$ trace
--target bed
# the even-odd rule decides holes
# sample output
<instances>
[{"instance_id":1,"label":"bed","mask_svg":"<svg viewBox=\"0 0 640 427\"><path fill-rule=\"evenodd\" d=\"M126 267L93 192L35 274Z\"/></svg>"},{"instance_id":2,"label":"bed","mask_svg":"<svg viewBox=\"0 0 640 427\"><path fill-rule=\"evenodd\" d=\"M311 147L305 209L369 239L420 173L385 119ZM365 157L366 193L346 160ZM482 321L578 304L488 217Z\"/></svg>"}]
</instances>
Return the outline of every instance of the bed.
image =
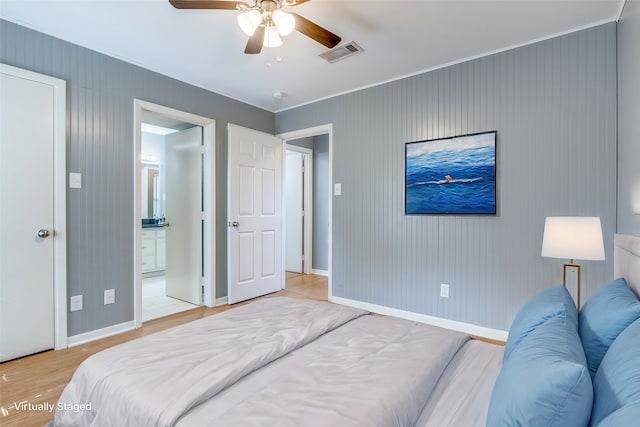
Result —
<instances>
[{"instance_id":1,"label":"bed","mask_svg":"<svg viewBox=\"0 0 640 427\"><path fill-rule=\"evenodd\" d=\"M536 340L550 341L545 334L559 335L551 327L562 319L575 318L575 322L562 322L570 337L578 336L578 315L564 299L566 290L553 287L524 306L514 321L506 347L476 340L465 334L407 320L374 315L358 309L323 302L282 297L268 298L110 348L88 358L79 366L58 402L54 424L60 426L397 426L441 427L448 426L550 425L588 425L598 395L609 397L609 390L598 393L598 375L592 380L579 337L569 352L561 350L562 356L575 353L580 362L561 360L547 365L564 367L562 372L579 372L577 385L585 391L562 401L580 400L575 406L551 404L549 419L536 406L540 401L522 381L539 381L543 374L527 378L518 364L542 347ZM640 319L640 237L616 236L616 275L629 280L625 287L636 300ZM632 393L626 401L619 396L596 415L604 420L640 409ZM616 333L623 338L635 324L633 311ZM603 366L621 363L607 354L602 359ZM534 412L533 421L518 424L529 415L526 410ZM552 401L563 388L553 385ZM621 340L614 338L607 345L613 347ZM528 390L520 394L512 392L517 388ZM593 302L593 312L602 309ZM575 420L566 424L564 416ZM550 313L549 307L562 308Z\"/></svg>"}]
</instances>

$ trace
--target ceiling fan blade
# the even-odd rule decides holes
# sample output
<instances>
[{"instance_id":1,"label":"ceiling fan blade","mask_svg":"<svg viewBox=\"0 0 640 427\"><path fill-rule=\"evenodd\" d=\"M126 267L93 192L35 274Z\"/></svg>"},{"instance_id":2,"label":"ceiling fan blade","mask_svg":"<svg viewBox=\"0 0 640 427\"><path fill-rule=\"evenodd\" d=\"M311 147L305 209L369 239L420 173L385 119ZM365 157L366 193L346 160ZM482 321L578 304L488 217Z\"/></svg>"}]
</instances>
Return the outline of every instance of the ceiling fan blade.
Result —
<instances>
[{"instance_id":1,"label":"ceiling fan blade","mask_svg":"<svg viewBox=\"0 0 640 427\"><path fill-rule=\"evenodd\" d=\"M248 3L231 1L213 0L169 0L172 6L178 9L215 9L236 10L238 9L237 5L245 6L249 7Z\"/></svg>"},{"instance_id":2,"label":"ceiling fan blade","mask_svg":"<svg viewBox=\"0 0 640 427\"><path fill-rule=\"evenodd\" d=\"M295 24L295 29L305 35L329 48L333 48L341 41L341 37L340 37L324 28L303 17L298 14L289 12L295 17L296 26Z\"/></svg>"},{"instance_id":3,"label":"ceiling fan blade","mask_svg":"<svg viewBox=\"0 0 640 427\"><path fill-rule=\"evenodd\" d=\"M246 46L244 53L247 54L259 54L263 46L264 39L265 33L265 27L261 25L261 26L257 27L253 35L249 39Z\"/></svg>"}]
</instances>

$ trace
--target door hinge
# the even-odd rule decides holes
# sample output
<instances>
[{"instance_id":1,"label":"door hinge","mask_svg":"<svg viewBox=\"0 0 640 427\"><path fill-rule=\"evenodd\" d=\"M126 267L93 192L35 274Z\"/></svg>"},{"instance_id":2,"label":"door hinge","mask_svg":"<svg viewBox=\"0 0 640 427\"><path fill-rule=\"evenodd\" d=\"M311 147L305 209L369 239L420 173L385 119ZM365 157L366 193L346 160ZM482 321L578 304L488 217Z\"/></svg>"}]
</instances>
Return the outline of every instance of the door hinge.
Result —
<instances>
[{"instance_id":1,"label":"door hinge","mask_svg":"<svg viewBox=\"0 0 640 427\"><path fill-rule=\"evenodd\" d=\"M203 220L205 220L205 212L203 211L201 211L201 220L205 221Z\"/></svg>"},{"instance_id":2,"label":"door hinge","mask_svg":"<svg viewBox=\"0 0 640 427\"><path fill-rule=\"evenodd\" d=\"M206 150L206 149L205 145L201 145L201 150L200 148L201 154L205 154Z\"/></svg>"}]
</instances>

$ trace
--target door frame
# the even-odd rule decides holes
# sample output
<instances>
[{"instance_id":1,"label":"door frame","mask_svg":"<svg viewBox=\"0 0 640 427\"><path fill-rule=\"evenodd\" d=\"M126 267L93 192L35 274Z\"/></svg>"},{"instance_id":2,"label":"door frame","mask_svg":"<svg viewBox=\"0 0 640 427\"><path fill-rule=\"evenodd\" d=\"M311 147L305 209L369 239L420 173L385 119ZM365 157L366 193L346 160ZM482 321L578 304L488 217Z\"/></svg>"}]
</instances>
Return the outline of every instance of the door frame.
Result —
<instances>
[{"instance_id":1,"label":"door frame","mask_svg":"<svg viewBox=\"0 0 640 427\"><path fill-rule=\"evenodd\" d=\"M68 347L67 310L67 267L66 173L66 81L42 74L0 63L0 72L12 76L42 83L53 87L54 95L53 142L54 146L53 151L54 155L53 162L53 227L54 231L53 248L53 261L54 275L53 279L54 301L54 350L64 349Z\"/></svg>"},{"instance_id":2,"label":"door frame","mask_svg":"<svg viewBox=\"0 0 640 427\"><path fill-rule=\"evenodd\" d=\"M333 145L333 124L326 124L309 128L286 132L275 135L283 140L284 147L287 147L286 142L289 140L293 140L302 138L328 134L329 138L329 155L328 178L329 183L328 188L329 193L328 202L328 219L329 217L328 233L328 300L333 301L332 288L332 235L333 213L333 154L334 150ZM283 179L283 192L285 183ZM282 276L286 276L285 271Z\"/></svg>"},{"instance_id":3,"label":"door frame","mask_svg":"<svg viewBox=\"0 0 640 427\"><path fill-rule=\"evenodd\" d=\"M300 153L303 157L305 162L303 184L304 195L303 200L304 212L303 225L303 250L304 254L303 271L304 274L310 274L312 265L313 232L313 150L311 149L290 144L285 143L285 151L294 151ZM284 155L285 165L283 169L283 180L286 184L286 155ZM286 226L285 225L284 229L285 255L286 257ZM283 210L284 224L286 224L286 209ZM286 198L286 192L282 194Z\"/></svg>"},{"instance_id":4,"label":"door frame","mask_svg":"<svg viewBox=\"0 0 640 427\"><path fill-rule=\"evenodd\" d=\"M134 321L136 329L142 326L142 284L141 255L140 251L142 234L140 189L141 181L141 127L143 110L149 111L178 120L198 125L203 127L203 142L204 150L203 173L204 220L203 245L203 258L204 276L203 280L204 292L202 303L206 306L214 308L216 299L215 276L216 272L215 257L216 240L215 229L216 220L215 177L215 128L216 120L134 98L134 154L133 159L134 183L134 219L133 223L134 245L134 301Z\"/></svg>"}]
</instances>

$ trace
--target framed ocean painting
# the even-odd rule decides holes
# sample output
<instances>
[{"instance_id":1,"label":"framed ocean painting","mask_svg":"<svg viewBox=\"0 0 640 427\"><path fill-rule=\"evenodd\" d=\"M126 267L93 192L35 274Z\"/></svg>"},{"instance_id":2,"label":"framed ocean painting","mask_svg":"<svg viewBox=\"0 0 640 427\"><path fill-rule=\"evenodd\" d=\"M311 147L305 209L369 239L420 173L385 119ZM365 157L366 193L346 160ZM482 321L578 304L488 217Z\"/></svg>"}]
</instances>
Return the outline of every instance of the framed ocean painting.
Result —
<instances>
[{"instance_id":1,"label":"framed ocean painting","mask_svg":"<svg viewBox=\"0 0 640 427\"><path fill-rule=\"evenodd\" d=\"M492 215L496 213L496 131L485 132L409 143L405 143L405 214L454 214L458 215L467 214Z\"/></svg>"}]
</instances>

